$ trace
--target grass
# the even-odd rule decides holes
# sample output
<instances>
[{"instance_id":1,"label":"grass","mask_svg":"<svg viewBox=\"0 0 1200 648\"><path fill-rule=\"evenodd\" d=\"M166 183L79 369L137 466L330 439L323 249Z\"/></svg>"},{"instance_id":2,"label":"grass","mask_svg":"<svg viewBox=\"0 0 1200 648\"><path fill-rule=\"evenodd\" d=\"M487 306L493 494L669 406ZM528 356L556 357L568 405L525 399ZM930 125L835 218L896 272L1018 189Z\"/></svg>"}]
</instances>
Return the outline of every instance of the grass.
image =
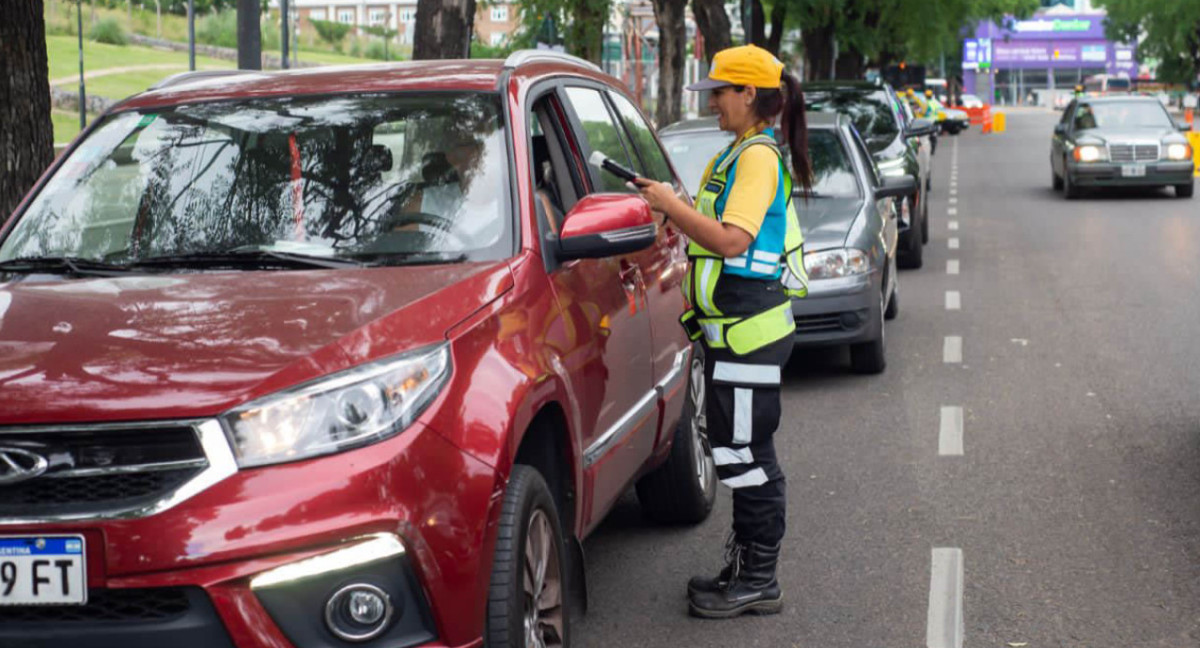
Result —
<instances>
[{"instance_id":1,"label":"grass","mask_svg":"<svg viewBox=\"0 0 1200 648\"><path fill-rule=\"evenodd\" d=\"M52 109L51 116L53 125L54 143L68 143L80 132L79 116L77 112L66 111L57 109ZM88 122L90 125L96 117L95 115L88 115Z\"/></svg>"}]
</instances>

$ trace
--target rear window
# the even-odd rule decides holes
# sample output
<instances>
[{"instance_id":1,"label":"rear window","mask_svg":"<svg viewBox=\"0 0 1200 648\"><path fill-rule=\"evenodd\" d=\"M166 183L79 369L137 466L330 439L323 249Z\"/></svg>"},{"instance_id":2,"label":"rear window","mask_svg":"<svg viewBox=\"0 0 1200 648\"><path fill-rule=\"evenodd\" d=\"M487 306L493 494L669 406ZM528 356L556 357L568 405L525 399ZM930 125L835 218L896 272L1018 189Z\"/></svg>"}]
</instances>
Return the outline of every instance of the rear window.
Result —
<instances>
[{"instance_id":1,"label":"rear window","mask_svg":"<svg viewBox=\"0 0 1200 648\"><path fill-rule=\"evenodd\" d=\"M659 134L664 146L688 193L694 197L698 194L700 183L709 162L735 139L732 134L716 129L712 130Z\"/></svg>"},{"instance_id":2,"label":"rear window","mask_svg":"<svg viewBox=\"0 0 1200 648\"><path fill-rule=\"evenodd\" d=\"M259 250L332 257L387 257L395 263L511 256L513 231L508 200L507 152L499 95L484 93L415 93L409 94L272 98L188 105L149 112L126 112L110 117L74 151L32 203L0 247L0 260L65 256L121 264L171 256Z\"/></svg>"}]
</instances>

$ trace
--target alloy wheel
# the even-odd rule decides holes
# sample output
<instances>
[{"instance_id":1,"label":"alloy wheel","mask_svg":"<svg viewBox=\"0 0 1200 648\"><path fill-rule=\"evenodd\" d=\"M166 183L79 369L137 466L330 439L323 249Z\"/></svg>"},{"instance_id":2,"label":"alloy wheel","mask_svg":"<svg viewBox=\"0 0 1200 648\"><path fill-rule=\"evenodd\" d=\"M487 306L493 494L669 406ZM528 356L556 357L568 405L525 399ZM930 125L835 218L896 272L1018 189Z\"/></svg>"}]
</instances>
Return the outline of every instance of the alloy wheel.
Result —
<instances>
[{"instance_id":1,"label":"alloy wheel","mask_svg":"<svg viewBox=\"0 0 1200 648\"><path fill-rule=\"evenodd\" d=\"M563 645L563 588L561 559L554 538L554 528L545 512L537 508L530 517L525 536L523 585L525 604L524 631L526 648L549 648Z\"/></svg>"},{"instance_id":2,"label":"alloy wheel","mask_svg":"<svg viewBox=\"0 0 1200 648\"><path fill-rule=\"evenodd\" d=\"M704 362L698 358L693 358L691 363L690 382L691 397L695 410L690 425L690 429L692 436L692 444L696 475L702 491L707 497L715 486L711 476L715 469L710 445L707 435L704 371Z\"/></svg>"}]
</instances>

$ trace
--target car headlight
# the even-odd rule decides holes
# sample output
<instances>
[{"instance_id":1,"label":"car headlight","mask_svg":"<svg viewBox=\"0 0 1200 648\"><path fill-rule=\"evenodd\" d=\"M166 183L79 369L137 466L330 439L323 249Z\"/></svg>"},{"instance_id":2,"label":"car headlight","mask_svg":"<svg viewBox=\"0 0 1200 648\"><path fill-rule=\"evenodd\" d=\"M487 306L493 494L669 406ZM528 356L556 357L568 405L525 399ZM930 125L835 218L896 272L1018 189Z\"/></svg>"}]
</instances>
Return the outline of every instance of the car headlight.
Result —
<instances>
[{"instance_id":1,"label":"car headlight","mask_svg":"<svg viewBox=\"0 0 1200 648\"><path fill-rule=\"evenodd\" d=\"M1175 161L1183 161L1192 159L1192 150L1190 144L1177 143L1166 146L1166 156L1168 160Z\"/></svg>"},{"instance_id":2,"label":"car headlight","mask_svg":"<svg viewBox=\"0 0 1200 648\"><path fill-rule=\"evenodd\" d=\"M903 176L907 173L905 167L906 160L902 157L883 161L876 164L882 176L895 177Z\"/></svg>"},{"instance_id":3,"label":"car headlight","mask_svg":"<svg viewBox=\"0 0 1200 648\"><path fill-rule=\"evenodd\" d=\"M1106 158L1106 152L1102 147L1094 145L1082 145L1075 148L1074 153L1074 159L1079 162L1087 163L1101 161Z\"/></svg>"},{"instance_id":4,"label":"car headlight","mask_svg":"<svg viewBox=\"0 0 1200 648\"><path fill-rule=\"evenodd\" d=\"M872 267L870 258L864 251L852 248L839 249L807 253L804 257L804 265L810 280L816 280L838 278L868 273Z\"/></svg>"},{"instance_id":5,"label":"car headlight","mask_svg":"<svg viewBox=\"0 0 1200 648\"><path fill-rule=\"evenodd\" d=\"M222 417L230 435L239 466L247 467L292 461L336 452L380 441L404 430L425 410L448 380L451 366L448 344L441 344L363 366L257 400L233 410Z\"/></svg>"}]
</instances>

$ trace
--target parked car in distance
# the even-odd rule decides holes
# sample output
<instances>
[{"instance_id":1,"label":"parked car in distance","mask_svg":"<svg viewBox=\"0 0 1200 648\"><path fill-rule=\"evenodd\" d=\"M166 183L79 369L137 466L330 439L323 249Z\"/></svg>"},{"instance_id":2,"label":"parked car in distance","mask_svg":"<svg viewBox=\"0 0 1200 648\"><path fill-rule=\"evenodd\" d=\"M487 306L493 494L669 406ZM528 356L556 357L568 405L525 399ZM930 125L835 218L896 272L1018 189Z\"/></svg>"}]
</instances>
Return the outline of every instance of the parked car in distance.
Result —
<instances>
[{"instance_id":1,"label":"parked car in distance","mask_svg":"<svg viewBox=\"0 0 1200 648\"><path fill-rule=\"evenodd\" d=\"M980 108L984 108L984 103L978 96L971 94L962 94L962 107L970 109Z\"/></svg>"},{"instance_id":2,"label":"parked car in distance","mask_svg":"<svg viewBox=\"0 0 1200 648\"><path fill-rule=\"evenodd\" d=\"M101 117L58 159L0 231L0 438L0 556L6 580L33 585L0 589L0 645L151 648L570 646L570 622L585 598L581 543L631 485L651 517L673 522L698 523L710 512L717 482L703 426L703 363L677 322L687 242L634 192L584 162L597 150L651 179L679 182L650 126L622 85L590 63L558 53L521 51L504 60L444 61L178 77L119 104Z\"/></svg>"},{"instance_id":3,"label":"parked car in distance","mask_svg":"<svg viewBox=\"0 0 1200 648\"><path fill-rule=\"evenodd\" d=\"M940 123L942 131L951 135L956 135L970 127L970 119L969 115L966 111L953 108L943 108L942 113L945 117Z\"/></svg>"},{"instance_id":4,"label":"parked car in distance","mask_svg":"<svg viewBox=\"0 0 1200 648\"><path fill-rule=\"evenodd\" d=\"M1068 199L1078 198L1086 188L1108 186L1134 186L1173 187L1176 197L1191 198L1194 194L1194 152L1184 132L1190 130L1190 125L1175 121L1155 97L1120 96L1088 97L1072 101L1055 127L1051 142L1050 159L1053 189L1062 190Z\"/></svg>"},{"instance_id":5,"label":"parked car in distance","mask_svg":"<svg viewBox=\"0 0 1200 648\"><path fill-rule=\"evenodd\" d=\"M808 116L809 155L813 165L814 179L812 193L807 199L799 189L793 198L805 237L805 265L810 279L808 297L791 301L797 327L795 341L797 347L849 345L853 370L863 373L881 373L886 367L885 319L894 318L898 312L896 257L898 233L897 205L908 204L894 199L914 193L916 183L908 176L883 177L878 171L868 150L848 117L835 113L813 113ZM675 123L661 130L659 135L670 154L687 157L692 165L702 168L734 139L718 129L713 117ZM701 179L684 178L685 185L696 187ZM677 169L686 165L675 157Z\"/></svg>"},{"instance_id":6,"label":"parked car in distance","mask_svg":"<svg viewBox=\"0 0 1200 648\"><path fill-rule=\"evenodd\" d=\"M932 185L931 174L932 165L922 149L926 144L921 140L936 133L939 126L930 120L918 118L905 121L903 110L890 85L851 81L808 82L805 86L806 104L811 111L838 112L849 116L868 147L882 174L888 177L908 176L913 178L919 189L907 199L910 218L902 217L899 247L899 265L905 268L920 268L923 264L923 243L928 240L929 215L926 197Z\"/></svg>"}]
</instances>

